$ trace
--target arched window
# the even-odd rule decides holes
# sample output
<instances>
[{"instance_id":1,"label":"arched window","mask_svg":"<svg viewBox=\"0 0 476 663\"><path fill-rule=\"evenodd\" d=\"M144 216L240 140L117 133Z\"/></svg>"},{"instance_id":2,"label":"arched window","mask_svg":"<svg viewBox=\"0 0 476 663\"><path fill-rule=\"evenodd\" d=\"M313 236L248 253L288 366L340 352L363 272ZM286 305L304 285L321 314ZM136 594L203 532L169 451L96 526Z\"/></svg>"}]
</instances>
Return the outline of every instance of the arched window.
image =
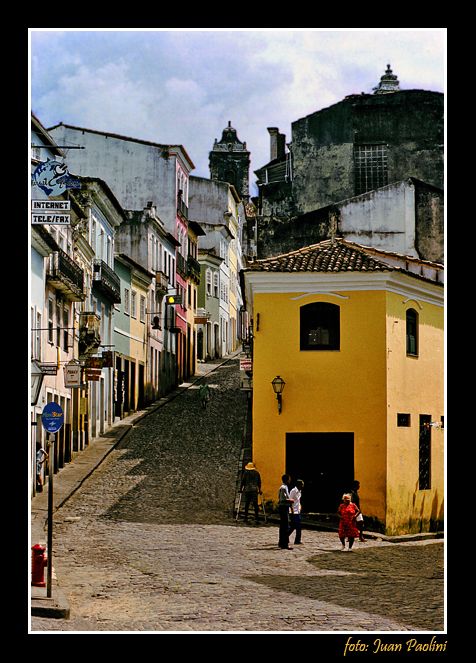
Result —
<instances>
[{"instance_id":1,"label":"arched window","mask_svg":"<svg viewBox=\"0 0 476 663\"><path fill-rule=\"evenodd\" d=\"M340 350L340 310L339 306L332 304L320 302L308 304L300 308L300 351L317 350Z\"/></svg>"},{"instance_id":2,"label":"arched window","mask_svg":"<svg viewBox=\"0 0 476 663\"><path fill-rule=\"evenodd\" d=\"M406 313L406 351L407 355L418 356L418 313L413 309L408 309Z\"/></svg>"}]
</instances>

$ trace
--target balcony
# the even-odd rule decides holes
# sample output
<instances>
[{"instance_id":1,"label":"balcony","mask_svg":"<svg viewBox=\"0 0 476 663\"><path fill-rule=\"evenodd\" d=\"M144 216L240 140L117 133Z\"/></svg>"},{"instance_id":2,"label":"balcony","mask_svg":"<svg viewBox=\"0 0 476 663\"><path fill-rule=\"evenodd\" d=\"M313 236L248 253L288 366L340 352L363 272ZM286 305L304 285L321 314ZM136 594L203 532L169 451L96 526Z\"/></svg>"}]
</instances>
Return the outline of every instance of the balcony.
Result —
<instances>
[{"instance_id":1,"label":"balcony","mask_svg":"<svg viewBox=\"0 0 476 663\"><path fill-rule=\"evenodd\" d=\"M65 252L60 249L51 253L47 259L47 281L58 290L62 292L64 297L69 301L75 301L80 302L85 300L85 295L83 291L84 277L83 271Z\"/></svg>"},{"instance_id":2,"label":"balcony","mask_svg":"<svg viewBox=\"0 0 476 663\"><path fill-rule=\"evenodd\" d=\"M186 221L188 218L188 207L183 200L179 197L177 200L177 211Z\"/></svg>"},{"instance_id":3,"label":"balcony","mask_svg":"<svg viewBox=\"0 0 476 663\"><path fill-rule=\"evenodd\" d=\"M186 279L187 277L187 262L185 258L179 253L177 251L176 258L176 266L177 272L182 278Z\"/></svg>"},{"instance_id":4,"label":"balcony","mask_svg":"<svg viewBox=\"0 0 476 663\"><path fill-rule=\"evenodd\" d=\"M78 349L80 358L96 353L101 344L100 329L100 318L95 312L80 312L79 329L79 340Z\"/></svg>"},{"instance_id":5,"label":"balcony","mask_svg":"<svg viewBox=\"0 0 476 663\"><path fill-rule=\"evenodd\" d=\"M156 293L160 295L165 295L168 290L168 277L163 272L159 271L156 274Z\"/></svg>"},{"instance_id":6,"label":"balcony","mask_svg":"<svg viewBox=\"0 0 476 663\"><path fill-rule=\"evenodd\" d=\"M200 264L194 257L189 254L187 260L187 275L192 279L198 284L200 283Z\"/></svg>"},{"instance_id":7,"label":"balcony","mask_svg":"<svg viewBox=\"0 0 476 663\"><path fill-rule=\"evenodd\" d=\"M120 292L120 280L116 273L102 260L96 258L93 262L93 284L96 289L101 292L113 303L120 303L121 299Z\"/></svg>"}]
</instances>

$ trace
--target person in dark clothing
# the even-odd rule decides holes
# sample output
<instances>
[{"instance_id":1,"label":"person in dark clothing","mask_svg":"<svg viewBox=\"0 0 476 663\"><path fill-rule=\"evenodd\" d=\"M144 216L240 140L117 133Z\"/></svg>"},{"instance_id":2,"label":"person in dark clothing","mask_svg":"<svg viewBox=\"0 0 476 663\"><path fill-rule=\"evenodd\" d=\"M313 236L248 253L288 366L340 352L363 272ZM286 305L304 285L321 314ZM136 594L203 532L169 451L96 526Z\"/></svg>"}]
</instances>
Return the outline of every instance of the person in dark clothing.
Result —
<instances>
[{"instance_id":1,"label":"person in dark clothing","mask_svg":"<svg viewBox=\"0 0 476 663\"><path fill-rule=\"evenodd\" d=\"M278 509L280 517L279 537L278 548L293 550L289 545L289 513L290 507L293 503L293 501L290 497L289 490L289 485L291 481L291 478L288 474L282 475L282 484L279 489L278 496Z\"/></svg>"},{"instance_id":2,"label":"person in dark clothing","mask_svg":"<svg viewBox=\"0 0 476 663\"><path fill-rule=\"evenodd\" d=\"M256 525L259 523L258 506L258 495L261 494L261 478L260 474L251 461L245 466L241 483L241 490L244 496L245 511L244 518L244 522L248 522L248 514L250 505L252 504L254 509Z\"/></svg>"},{"instance_id":3,"label":"person in dark clothing","mask_svg":"<svg viewBox=\"0 0 476 663\"><path fill-rule=\"evenodd\" d=\"M360 482L357 480L355 480L352 485L351 496L351 501L360 509L360 498L358 494L358 491L360 487ZM363 535L364 523L363 517L361 511L357 517L360 518L356 522L357 529L359 530L359 542L367 542Z\"/></svg>"}]
</instances>

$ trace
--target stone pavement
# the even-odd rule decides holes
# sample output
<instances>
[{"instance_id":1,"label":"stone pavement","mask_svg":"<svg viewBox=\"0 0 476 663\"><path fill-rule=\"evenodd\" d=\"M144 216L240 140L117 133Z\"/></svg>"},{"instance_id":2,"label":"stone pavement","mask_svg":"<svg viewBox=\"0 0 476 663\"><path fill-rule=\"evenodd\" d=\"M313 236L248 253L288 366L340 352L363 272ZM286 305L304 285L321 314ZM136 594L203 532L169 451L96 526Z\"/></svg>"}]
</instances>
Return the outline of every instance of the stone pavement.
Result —
<instances>
[{"instance_id":1,"label":"stone pavement","mask_svg":"<svg viewBox=\"0 0 476 663\"><path fill-rule=\"evenodd\" d=\"M443 541L439 540L412 540L408 537L398 543L374 533L366 544L355 543L353 552L342 553L335 530L305 529L302 544L289 551L277 549L277 525L271 522L249 527L231 518L235 470L240 449L245 403L239 391L237 360L224 359L220 364L200 365L195 382L203 378L214 392L207 412L202 412L197 399L198 384L184 384L164 401L116 425L114 434L97 441L55 476L54 564L58 577L53 598L64 597L70 615L60 611L61 604L47 615L45 601L32 595L32 631L117 632L294 632L443 631L444 625ZM46 496L44 492L32 500L32 537L32 544L45 539Z\"/></svg>"},{"instance_id":2,"label":"stone pavement","mask_svg":"<svg viewBox=\"0 0 476 663\"><path fill-rule=\"evenodd\" d=\"M235 352L225 358L197 364L196 375L173 391L143 410L134 413L116 422L100 437L94 438L85 450L78 452L71 462L61 469L53 478L53 512L56 513L93 473L133 427L146 417L174 399L187 389L230 359L239 353ZM62 618L69 618L70 608L68 601L58 582L53 561L52 586L52 597L47 597L47 587L31 587L31 614L45 617ZM46 547L48 519L48 481L46 481L43 492L35 494L31 501L30 518L31 546L40 543Z\"/></svg>"}]
</instances>

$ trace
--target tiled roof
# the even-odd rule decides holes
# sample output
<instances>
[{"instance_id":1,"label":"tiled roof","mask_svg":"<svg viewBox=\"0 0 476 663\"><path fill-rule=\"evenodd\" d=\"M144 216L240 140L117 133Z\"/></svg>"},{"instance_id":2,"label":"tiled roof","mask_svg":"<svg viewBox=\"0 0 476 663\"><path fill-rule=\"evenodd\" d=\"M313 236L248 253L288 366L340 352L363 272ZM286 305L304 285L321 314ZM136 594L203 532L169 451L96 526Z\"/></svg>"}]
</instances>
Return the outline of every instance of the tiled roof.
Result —
<instances>
[{"instance_id":1,"label":"tiled roof","mask_svg":"<svg viewBox=\"0 0 476 663\"><path fill-rule=\"evenodd\" d=\"M439 281L438 273L443 271L443 265L400 254L386 251L349 242L341 238L331 239L274 257L257 260L249 264L244 271L285 272L295 273L300 272L370 272L397 271L408 273L426 279Z\"/></svg>"},{"instance_id":2,"label":"tiled roof","mask_svg":"<svg viewBox=\"0 0 476 663\"><path fill-rule=\"evenodd\" d=\"M353 271L391 271L392 267L370 255L366 252L364 248L341 239L325 240L325 241L274 257L258 260L249 265L249 269L253 271L286 272L330 272Z\"/></svg>"}]
</instances>

